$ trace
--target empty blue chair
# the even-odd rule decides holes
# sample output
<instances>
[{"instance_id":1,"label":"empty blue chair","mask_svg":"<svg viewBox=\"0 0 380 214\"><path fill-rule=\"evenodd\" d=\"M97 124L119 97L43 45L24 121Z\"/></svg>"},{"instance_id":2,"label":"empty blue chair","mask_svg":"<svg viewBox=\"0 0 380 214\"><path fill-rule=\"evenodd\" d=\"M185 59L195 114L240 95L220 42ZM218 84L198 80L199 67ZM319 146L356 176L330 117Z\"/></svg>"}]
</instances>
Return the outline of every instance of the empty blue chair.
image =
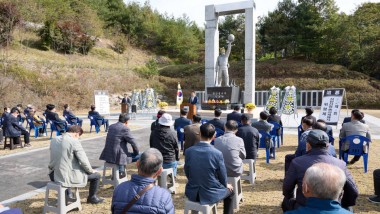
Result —
<instances>
[{"instance_id":1,"label":"empty blue chair","mask_svg":"<svg viewBox=\"0 0 380 214\"><path fill-rule=\"evenodd\" d=\"M275 144L277 143L277 148L281 147L280 146L280 141L282 146L283 144L283 143L281 139L282 139L283 131L282 132L283 127L279 124L277 122L271 121L269 123L273 124L273 128L271 129L270 134L272 137L272 139Z\"/></svg>"},{"instance_id":2,"label":"empty blue chair","mask_svg":"<svg viewBox=\"0 0 380 214\"><path fill-rule=\"evenodd\" d=\"M176 131L177 131L177 136L179 144L180 142L181 150L183 150L184 146L184 128L180 127L178 127Z\"/></svg>"},{"instance_id":3,"label":"empty blue chair","mask_svg":"<svg viewBox=\"0 0 380 214\"><path fill-rule=\"evenodd\" d=\"M269 163L270 155L270 142L271 138L272 138L270 134L264 131L259 131L260 141L259 148L265 148L266 150L266 163ZM273 155L275 159L275 146L273 146ZM269 143L269 147L268 145Z\"/></svg>"},{"instance_id":4,"label":"empty blue chair","mask_svg":"<svg viewBox=\"0 0 380 214\"><path fill-rule=\"evenodd\" d=\"M26 120L27 120L27 124L29 124L29 131L30 133L33 128L34 132L34 137L37 138L39 134L39 130L42 129L44 129L45 128L45 134L46 132L46 128L44 126L45 125L41 125L37 126L33 123L33 118L27 117Z\"/></svg>"},{"instance_id":5,"label":"empty blue chair","mask_svg":"<svg viewBox=\"0 0 380 214\"><path fill-rule=\"evenodd\" d=\"M371 140L365 137L358 135L351 135L341 139L341 144L342 144L346 142L349 142L349 147L348 151L342 151L340 145L340 157L343 157L343 159L347 164L348 162L348 155L350 155L363 156L364 168L364 173L367 173L368 169L368 159L369 147ZM364 147L368 148L366 154L364 151Z\"/></svg>"}]
</instances>

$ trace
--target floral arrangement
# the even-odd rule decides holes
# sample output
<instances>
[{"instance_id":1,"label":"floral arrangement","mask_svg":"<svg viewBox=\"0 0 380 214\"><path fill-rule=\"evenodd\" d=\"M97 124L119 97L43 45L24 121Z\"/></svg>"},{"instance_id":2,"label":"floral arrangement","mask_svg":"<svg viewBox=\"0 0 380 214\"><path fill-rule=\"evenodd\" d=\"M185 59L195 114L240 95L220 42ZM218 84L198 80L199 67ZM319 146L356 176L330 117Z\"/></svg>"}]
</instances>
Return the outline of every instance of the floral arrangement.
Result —
<instances>
[{"instance_id":1,"label":"floral arrangement","mask_svg":"<svg viewBox=\"0 0 380 214\"><path fill-rule=\"evenodd\" d=\"M168 103L166 102L159 102L158 105L160 108L163 108L168 106Z\"/></svg>"},{"instance_id":2,"label":"floral arrangement","mask_svg":"<svg viewBox=\"0 0 380 214\"><path fill-rule=\"evenodd\" d=\"M252 103L247 103L245 106L246 109L247 107L247 110L254 110L256 107L256 105Z\"/></svg>"},{"instance_id":3,"label":"floral arrangement","mask_svg":"<svg viewBox=\"0 0 380 214\"><path fill-rule=\"evenodd\" d=\"M213 104L217 103L222 104L227 104L231 102L227 99L225 100L219 100L211 99L213 100L210 99L205 102L206 103Z\"/></svg>"}]
</instances>

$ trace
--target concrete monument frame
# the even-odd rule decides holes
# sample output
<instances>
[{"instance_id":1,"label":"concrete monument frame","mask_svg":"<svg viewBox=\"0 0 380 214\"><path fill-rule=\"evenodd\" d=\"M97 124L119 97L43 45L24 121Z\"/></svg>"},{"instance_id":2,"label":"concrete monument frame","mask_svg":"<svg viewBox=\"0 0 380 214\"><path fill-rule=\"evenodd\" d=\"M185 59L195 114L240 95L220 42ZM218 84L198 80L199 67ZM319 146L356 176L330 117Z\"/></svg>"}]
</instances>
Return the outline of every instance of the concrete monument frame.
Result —
<instances>
[{"instance_id":1,"label":"concrete monument frame","mask_svg":"<svg viewBox=\"0 0 380 214\"><path fill-rule=\"evenodd\" d=\"M205 19L206 23L205 36L205 90L209 87L214 87L216 75L215 75L217 59L219 54L219 41L218 20L219 16L230 15L234 14L245 13L245 74L244 103L254 103L255 99L255 33L255 21L253 16L253 12L255 8L255 4L253 0L217 5L209 5L205 6Z\"/></svg>"}]
</instances>

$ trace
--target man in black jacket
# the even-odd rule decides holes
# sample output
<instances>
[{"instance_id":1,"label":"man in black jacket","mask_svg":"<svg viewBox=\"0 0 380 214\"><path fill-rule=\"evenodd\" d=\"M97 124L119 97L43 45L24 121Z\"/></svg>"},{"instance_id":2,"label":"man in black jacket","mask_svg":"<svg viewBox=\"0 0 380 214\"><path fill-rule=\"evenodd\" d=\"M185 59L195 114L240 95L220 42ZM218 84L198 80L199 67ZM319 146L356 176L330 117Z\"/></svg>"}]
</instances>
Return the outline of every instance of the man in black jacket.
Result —
<instances>
[{"instance_id":1,"label":"man in black jacket","mask_svg":"<svg viewBox=\"0 0 380 214\"><path fill-rule=\"evenodd\" d=\"M20 112L17 107L15 107L11 109L10 113L6 116L5 116L3 124L4 134L7 137L11 137L17 140L19 139L20 135L24 135L24 140L26 148L32 146L30 145L29 132L21 125L19 123L18 119L17 119L20 114ZM22 143L20 142L19 142L17 143Z\"/></svg>"},{"instance_id":2,"label":"man in black jacket","mask_svg":"<svg viewBox=\"0 0 380 214\"><path fill-rule=\"evenodd\" d=\"M251 126L251 119L249 115L250 114L243 114L241 117L241 121L242 125L238 130L236 134L236 136L237 136L243 139L245 147L246 153L246 159L256 159L259 146L259 133L257 129Z\"/></svg>"},{"instance_id":3,"label":"man in black jacket","mask_svg":"<svg viewBox=\"0 0 380 214\"><path fill-rule=\"evenodd\" d=\"M109 125L109 120L104 118L104 117L99 114L99 112L95 111L95 105L91 105L91 111L88 112L88 116L91 116L95 118L97 123L98 123L99 127L100 126L104 124L106 125L106 128L105 130L107 133Z\"/></svg>"},{"instance_id":4,"label":"man in black jacket","mask_svg":"<svg viewBox=\"0 0 380 214\"><path fill-rule=\"evenodd\" d=\"M228 114L227 115L227 121L232 120L236 121L239 125L241 122L241 118L242 114L238 111L240 111L240 107L239 105L235 105L234 107L234 111Z\"/></svg>"},{"instance_id":5,"label":"man in black jacket","mask_svg":"<svg viewBox=\"0 0 380 214\"><path fill-rule=\"evenodd\" d=\"M55 105L51 104L49 104L45 107L47 107L47 111L45 111L46 115L46 120L48 121L52 121L58 130L58 131L62 132L66 130L67 125L66 120L61 120L56 112L56 110Z\"/></svg>"},{"instance_id":6,"label":"man in black jacket","mask_svg":"<svg viewBox=\"0 0 380 214\"><path fill-rule=\"evenodd\" d=\"M68 120L70 120L72 124L76 125L77 124L81 127L82 127L83 119L78 118L77 116L73 114L74 113L70 110L70 106L67 104L65 104L64 107L63 116L68 118Z\"/></svg>"},{"instance_id":7,"label":"man in black jacket","mask_svg":"<svg viewBox=\"0 0 380 214\"><path fill-rule=\"evenodd\" d=\"M216 108L214 111L214 116L216 117L208 122L208 123L212 124L216 128L220 129L220 130L224 131L224 128L225 122L222 121L220 117L221 117L222 112L220 108Z\"/></svg>"},{"instance_id":8,"label":"man in black jacket","mask_svg":"<svg viewBox=\"0 0 380 214\"><path fill-rule=\"evenodd\" d=\"M169 168L173 168L173 173L176 177L177 165L177 161L179 161L179 151L178 144L175 132L170 129L173 124L172 116L168 113L164 113L159 119L160 128L153 130L150 136L150 147L158 149L162 153L163 159L163 168L165 169Z\"/></svg>"}]
</instances>

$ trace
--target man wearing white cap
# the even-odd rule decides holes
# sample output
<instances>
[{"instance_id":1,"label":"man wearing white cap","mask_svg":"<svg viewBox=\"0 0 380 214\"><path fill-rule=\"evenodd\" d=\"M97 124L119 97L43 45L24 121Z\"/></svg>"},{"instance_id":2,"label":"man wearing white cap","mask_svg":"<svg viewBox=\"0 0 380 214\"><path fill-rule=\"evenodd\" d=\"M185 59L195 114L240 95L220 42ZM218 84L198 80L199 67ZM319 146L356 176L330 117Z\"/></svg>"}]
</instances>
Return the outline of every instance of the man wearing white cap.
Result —
<instances>
[{"instance_id":1,"label":"man wearing white cap","mask_svg":"<svg viewBox=\"0 0 380 214\"><path fill-rule=\"evenodd\" d=\"M158 149L162 153L163 159L163 168L165 169L169 168L173 168L173 173L176 177L177 167L177 161L179 161L179 151L177 139L176 135L174 131L169 128L173 126L174 122L171 115L167 113L165 113L159 118L158 122L160 126L158 129L153 130L150 136L150 147Z\"/></svg>"}]
</instances>

